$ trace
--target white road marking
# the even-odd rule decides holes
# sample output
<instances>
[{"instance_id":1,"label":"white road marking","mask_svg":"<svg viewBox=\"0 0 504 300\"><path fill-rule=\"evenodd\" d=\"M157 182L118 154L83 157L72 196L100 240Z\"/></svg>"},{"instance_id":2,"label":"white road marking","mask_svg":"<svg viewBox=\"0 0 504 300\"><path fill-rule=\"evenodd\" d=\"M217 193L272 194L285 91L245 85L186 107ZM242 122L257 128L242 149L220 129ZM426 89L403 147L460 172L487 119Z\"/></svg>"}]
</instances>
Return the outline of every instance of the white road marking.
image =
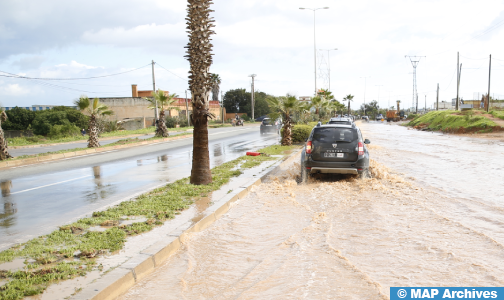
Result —
<instances>
[{"instance_id":1,"label":"white road marking","mask_svg":"<svg viewBox=\"0 0 504 300\"><path fill-rule=\"evenodd\" d=\"M12 193L10 193L10 195L17 194L29 191L38 189L55 185L64 183L81 179L89 177L91 177L91 175L87 175L85 176L68 180L64 181L62 181L46 185L37 187L24 190Z\"/></svg>"}]
</instances>

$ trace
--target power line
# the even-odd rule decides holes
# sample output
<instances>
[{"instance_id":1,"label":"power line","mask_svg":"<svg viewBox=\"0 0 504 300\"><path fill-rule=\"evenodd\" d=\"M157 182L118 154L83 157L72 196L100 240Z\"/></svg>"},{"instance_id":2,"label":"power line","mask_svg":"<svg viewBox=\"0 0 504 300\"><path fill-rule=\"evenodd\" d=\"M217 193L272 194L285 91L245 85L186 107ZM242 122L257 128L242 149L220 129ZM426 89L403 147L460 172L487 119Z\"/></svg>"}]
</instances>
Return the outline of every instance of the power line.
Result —
<instances>
[{"instance_id":1,"label":"power line","mask_svg":"<svg viewBox=\"0 0 504 300\"><path fill-rule=\"evenodd\" d=\"M159 66L163 69L167 71L177 77L186 81L187 81L187 78L184 78L167 69L162 66L158 63L156 62L155 64Z\"/></svg>"},{"instance_id":2,"label":"power line","mask_svg":"<svg viewBox=\"0 0 504 300\"><path fill-rule=\"evenodd\" d=\"M146 67L151 65L150 63L146 65L135 69L134 69L123 72L118 73L99 76L88 77L80 78L48 78L34 77L22 76L0 70L0 72L10 75L4 75L0 74L1 77L8 77L21 79L40 80L81 80L94 79L108 77L115 76L135 71Z\"/></svg>"}]
</instances>

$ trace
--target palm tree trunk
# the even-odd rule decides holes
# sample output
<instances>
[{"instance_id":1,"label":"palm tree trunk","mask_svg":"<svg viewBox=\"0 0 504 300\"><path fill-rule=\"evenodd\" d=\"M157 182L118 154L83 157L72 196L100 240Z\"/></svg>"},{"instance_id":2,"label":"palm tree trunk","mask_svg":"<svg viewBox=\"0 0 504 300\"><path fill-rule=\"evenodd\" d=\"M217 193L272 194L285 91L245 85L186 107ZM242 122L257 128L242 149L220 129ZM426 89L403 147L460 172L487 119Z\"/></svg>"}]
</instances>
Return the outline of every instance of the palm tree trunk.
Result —
<instances>
[{"instance_id":1,"label":"palm tree trunk","mask_svg":"<svg viewBox=\"0 0 504 300\"><path fill-rule=\"evenodd\" d=\"M212 182L209 158L208 136L207 119L204 110L200 110L193 106L193 113L191 116L194 126L193 135L193 155L191 175L190 182L193 184L208 184Z\"/></svg>"},{"instance_id":2,"label":"palm tree trunk","mask_svg":"<svg viewBox=\"0 0 504 300\"><path fill-rule=\"evenodd\" d=\"M212 59L210 37L214 32L210 29L214 27L212 18L209 17L211 0L188 0L188 8L187 27L189 34L189 42L187 48L187 57L190 63L190 68L189 85L193 96L192 101L193 113L191 117L194 126L193 137L193 156L190 183L195 185L208 184L212 182L212 178L210 168L208 142L208 131L207 126L208 118L216 117L209 110L209 98L212 86L209 70L212 63Z\"/></svg>"},{"instance_id":3,"label":"palm tree trunk","mask_svg":"<svg viewBox=\"0 0 504 300\"><path fill-rule=\"evenodd\" d=\"M98 129L96 117L93 113L90 117L89 125L88 129L89 135L88 144L88 148L93 148L100 147L100 144L98 138Z\"/></svg>"},{"instance_id":4,"label":"palm tree trunk","mask_svg":"<svg viewBox=\"0 0 504 300\"><path fill-rule=\"evenodd\" d=\"M158 126L157 127L155 136L158 137L168 137L169 135L166 125L165 120L165 112L162 108L159 114Z\"/></svg>"},{"instance_id":5,"label":"palm tree trunk","mask_svg":"<svg viewBox=\"0 0 504 300\"><path fill-rule=\"evenodd\" d=\"M5 112L3 110L0 114L0 160L5 160L12 157L8 152L8 144L6 138L4 137L4 133L2 128L1 125L2 122L7 120L7 116Z\"/></svg>"},{"instance_id":6,"label":"palm tree trunk","mask_svg":"<svg viewBox=\"0 0 504 300\"><path fill-rule=\"evenodd\" d=\"M281 145L286 146L291 146L292 144L292 126L290 117L287 114L284 120L284 129L282 138Z\"/></svg>"}]
</instances>

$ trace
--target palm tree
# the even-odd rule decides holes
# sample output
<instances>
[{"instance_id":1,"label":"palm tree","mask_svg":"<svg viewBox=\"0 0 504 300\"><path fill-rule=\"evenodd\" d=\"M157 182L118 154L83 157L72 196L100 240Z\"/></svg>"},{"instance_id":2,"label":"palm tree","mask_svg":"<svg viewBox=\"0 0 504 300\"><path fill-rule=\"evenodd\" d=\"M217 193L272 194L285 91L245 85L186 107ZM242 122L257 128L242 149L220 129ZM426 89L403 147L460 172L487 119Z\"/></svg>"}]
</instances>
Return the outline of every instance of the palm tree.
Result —
<instances>
[{"instance_id":1,"label":"palm tree","mask_svg":"<svg viewBox=\"0 0 504 300\"><path fill-rule=\"evenodd\" d=\"M331 117L334 117L335 113L336 112L340 110L342 106L345 107L339 101L335 100L334 100L330 102L329 103L328 107L331 113Z\"/></svg>"},{"instance_id":2,"label":"palm tree","mask_svg":"<svg viewBox=\"0 0 504 300\"><path fill-rule=\"evenodd\" d=\"M292 127L291 116L295 111L299 109L300 104L296 97L288 94L284 97L272 97L267 99L269 105L273 112L269 115L273 120L281 116L283 117L283 132L281 144L290 146L292 143Z\"/></svg>"},{"instance_id":3,"label":"palm tree","mask_svg":"<svg viewBox=\"0 0 504 300\"><path fill-rule=\"evenodd\" d=\"M212 100L214 101L218 101L220 88L221 80L221 79L218 74L212 73L211 72L210 77L212 85Z\"/></svg>"},{"instance_id":4,"label":"palm tree","mask_svg":"<svg viewBox=\"0 0 504 300\"><path fill-rule=\"evenodd\" d=\"M348 95L344 98L343 97L343 101L348 101L348 115L350 115L350 102L353 101L354 96L350 94Z\"/></svg>"},{"instance_id":5,"label":"palm tree","mask_svg":"<svg viewBox=\"0 0 504 300\"><path fill-rule=\"evenodd\" d=\"M4 110L0 111L0 160L5 160L12 157L8 152L8 145L7 140L4 136L4 133L1 124L7 120L7 115Z\"/></svg>"},{"instance_id":6,"label":"palm tree","mask_svg":"<svg viewBox=\"0 0 504 300\"><path fill-rule=\"evenodd\" d=\"M166 126L165 119L165 108L170 109L171 105L177 100L175 98L179 96L174 93L166 95L164 91L160 90L154 92L152 98L143 98L148 101L152 104L148 109L155 109L158 104L158 102L161 107L159 114L158 119L156 123L156 128L155 137L168 137L169 135L168 130Z\"/></svg>"},{"instance_id":7,"label":"palm tree","mask_svg":"<svg viewBox=\"0 0 504 300\"><path fill-rule=\"evenodd\" d=\"M329 101L327 100L322 96L317 96L313 98L312 98L311 102L312 106L316 109L316 112L315 112L318 116L320 121L321 110L327 108L329 104Z\"/></svg>"},{"instance_id":8,"label":"palm tree","mask_svg":"<svg viewBox=\"0 0 504 300\"><path fill-rule=\"evenodd\" d=\"M320 89L318 92L318 96L324 97L326 100L330 101L335 99L333 95L332 96L332 92L327 89Z\"/></svg>"},{"instance_id":9,"label":"palm tree","mask_svg":"<svg viewBox=\"0 0 504 300\"><path fill-rule=\"evenodd\" d=\"M89 137L88 142L88 148L100 147L98 139L98 128L97 119L102 116L111 115L113 114L113 111L109 109L106 105L100 103L98 98L91 100L86 96L81 96L79 99L74 101L74 104L77 105L82 112L90 116L88 128Z\"/></svg>"},{"instance_id":10,"label":"palm tree","mask_svg":"<svg viewBox=\"0 0 504 300\"><path fill-rule=\"evenodd\" d=\"M312 104L309 102L300 102L297 108L297 111L299 115L299 119L301 123L306 124L310 121L309 119L311 112Z\"/></svg>"},{"instance_id":11,"label":"palm tree","mask_svg":"<svg viewBox=\"0 0 504 300\"><path fill-rule=\"evenodd\" d=\"M187 46L187 53L186 57L190 64L189 86L192 94L192 101L193 112L191 116L194 127L193 134L193 156L190 183L198 185L211 183L212 179L209 160L208 137L208 118L212 119L216 117L209 109L209 95L212 88L211 76L209 70L213 60L211 51L213 46L210 42L210 36L215 33L212 29L214 20L209 15L212 11L210 8L211 0L188 0L187 13L187 27L189 35L189 42Z\"/></svg>"}]
</instances>

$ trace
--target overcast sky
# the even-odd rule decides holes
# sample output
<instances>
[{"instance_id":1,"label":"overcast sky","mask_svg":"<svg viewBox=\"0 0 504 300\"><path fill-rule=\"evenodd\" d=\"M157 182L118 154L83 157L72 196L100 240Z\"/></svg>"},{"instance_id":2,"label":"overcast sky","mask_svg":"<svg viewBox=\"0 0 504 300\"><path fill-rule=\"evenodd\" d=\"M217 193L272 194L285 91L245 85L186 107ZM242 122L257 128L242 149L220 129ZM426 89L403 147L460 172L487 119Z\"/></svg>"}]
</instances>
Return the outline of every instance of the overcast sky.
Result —
<instances>
[{"instance_id":1,"label":"overcast sky","mask_svg":"<svg viewBox=\"0 0 504 300\"><path fill-rule=\"evenodd\" d=\"M338 100L349 94L355 95L355 106L377 99L384 108L400 98L405 108L412 105L412 66L406 55L427 56L419 61L417 73L420 108L424 105L425 94L429 106L435 101L437 82L440 86L440 100L450 100L456 96L456 67L458 50L462 67L460 94L465 99L472 99L474 94L486 92L488 88L488 57L492 54L492 70L491 93L504 99L504 90L500 83L504 81L504 1L490 0L435 0L431 1L395 0L328 1L274 0L218 0L211 6L215 11L214 62L210 71L221 75L223 91L239 88L250 90L250 74L256 74L256 89L278 96L290 93L299 96L311 96L314 92L314 12L299 7L318 8L328 6L327 10L316 10L316 49L339 48L330 52L330 87ZM158 63L155 70L158 88L182 95L187 88L188 61L183 57L188 38L185 30L186 2L181 0L44 0L0 0L0 71L37 78L77 78L109 75L142 68L125 74L90 80L34 80L0 77L0 103L4 106L30 106L34 104L69 105L83 93L91 97L131 97L131 84L137 83L140 90L152 89L151 59ZM318 88L329 88L328 51L317 51Z\"/></svg>"}]
</instances>

